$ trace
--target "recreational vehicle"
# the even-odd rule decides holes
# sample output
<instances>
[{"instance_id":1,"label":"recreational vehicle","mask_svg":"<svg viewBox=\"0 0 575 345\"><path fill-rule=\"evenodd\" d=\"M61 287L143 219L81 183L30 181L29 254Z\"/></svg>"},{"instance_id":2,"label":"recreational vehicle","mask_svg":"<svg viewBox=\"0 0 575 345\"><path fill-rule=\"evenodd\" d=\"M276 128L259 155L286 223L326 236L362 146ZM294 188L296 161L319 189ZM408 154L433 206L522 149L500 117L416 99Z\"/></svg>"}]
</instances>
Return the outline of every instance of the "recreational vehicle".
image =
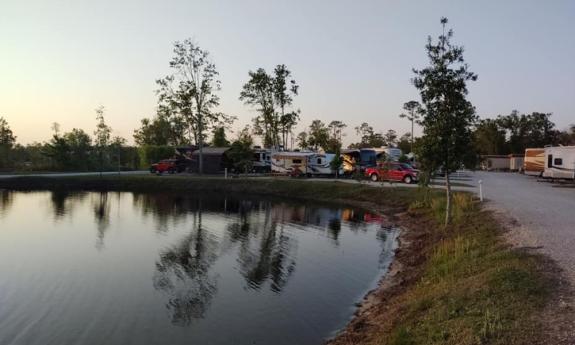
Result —
<instances>
[{"instance_id":1,"label":"recreational vehicle","mask_svg":"<svg viewBox=\"0 0 575 345\"><path fill-rule=\"evenodd\" d=\"M308 157L307 172L308 175L330 175L335 174L331 167L331 163L336 156L335 154L327 153L323 154L319 153L315 153ZM345 169L340 168L337 175L343 175Z\"/></svg>"},{"instance_id":2,"label":"recreational vehicle","mask_svg":"<svg viewBox=\"0 0 575 345\"><path fill-rule=\"evenodd\" d=\"M541 176L544 170L545 166L545 148L527 148L525 151L525 156L523 166L523 170L526 175L537 176Z\"/></svg>"},{"instance_id":3,"label":"recreational vehicle","mask_svg":"<svg viewBox=\"0 0 575 345\"><path fill-rule=\"evenodd\" d=\"M575 146L562 146L558 147L545 147L545 166L542 177L554 179L575 179Z\"/></svg>"},{"instance_id":4,"label":"recreational vehicle","mask_svg":"<svg viewBox=\"0 0 575 345\"><path fill-rule=\"evenodd\" d=\"M509 170L512 171L516 171L514 172L520 171L523 169L524 161L524 155L522 154L511 154L507 157L509 157Z\"/></svg>"},{"instance_id":5,"label":"recreational vehicle","mask_svg":"<svg viewBox=\"0 0 575 345\"><path fill-rule=\"evenodd\" d=\"M281 152L276 152L271 155L271 171L277 173L291 174L295 174L299 175L308 173L308 158L316 154L312 152L301 152L279 151Z\"/></svg>"},{"instance_id":6,"label":"recreational vehicle","mask_svg":"<svg viewBox=\"0 0 575 345\"><path fill-rule=\"evenodd\" d=\"M254 172L262 173L266 173L271 171L271 150L267 149L263 149L259 147L254 147L254 153L252 165Z\"/></svg>"}]
</instances>

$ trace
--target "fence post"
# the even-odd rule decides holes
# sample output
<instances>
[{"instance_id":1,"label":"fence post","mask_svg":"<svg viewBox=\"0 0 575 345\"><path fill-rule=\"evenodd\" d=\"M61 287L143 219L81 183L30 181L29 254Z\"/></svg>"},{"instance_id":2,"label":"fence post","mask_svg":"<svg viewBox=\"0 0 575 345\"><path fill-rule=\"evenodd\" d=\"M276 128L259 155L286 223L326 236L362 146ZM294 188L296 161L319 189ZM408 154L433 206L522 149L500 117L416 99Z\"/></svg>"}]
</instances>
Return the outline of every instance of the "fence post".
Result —
<instances>
[{"instance_id":1,"label":"fence post","mask_svg":"<svg viewBox=\"0 0 575 345\"><path fill-rule=\"evenodd\" d=\"M226 169L225 167L224 175L224 179L227 179L228 171L227 167Z\"/></svg>"}]
</instances>

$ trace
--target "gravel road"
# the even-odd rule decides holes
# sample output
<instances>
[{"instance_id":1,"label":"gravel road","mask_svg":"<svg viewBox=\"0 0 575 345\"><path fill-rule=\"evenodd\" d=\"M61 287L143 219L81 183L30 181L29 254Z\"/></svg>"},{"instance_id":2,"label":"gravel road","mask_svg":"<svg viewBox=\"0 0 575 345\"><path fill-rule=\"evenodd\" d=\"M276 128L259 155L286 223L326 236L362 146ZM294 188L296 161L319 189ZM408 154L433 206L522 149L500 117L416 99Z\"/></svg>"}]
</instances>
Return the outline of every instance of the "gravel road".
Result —
<instances>
[{"instance_id":1,"label":"gravel road","mask_svg":"<svg viewBox=\"0 0 575 345\"><path fill-rule=\"evenodd\" d=\"M483 180L483 188L488 207L502 212L517 221L511 240L522 246L540 247L543 252L558 262L570 280L575 284L575 188L562 187L548 182L538 182L536 178L512 173L482 172L468 173L473 180L471 184L476 185L479 180Z\"/></svg>"}]
</instances>

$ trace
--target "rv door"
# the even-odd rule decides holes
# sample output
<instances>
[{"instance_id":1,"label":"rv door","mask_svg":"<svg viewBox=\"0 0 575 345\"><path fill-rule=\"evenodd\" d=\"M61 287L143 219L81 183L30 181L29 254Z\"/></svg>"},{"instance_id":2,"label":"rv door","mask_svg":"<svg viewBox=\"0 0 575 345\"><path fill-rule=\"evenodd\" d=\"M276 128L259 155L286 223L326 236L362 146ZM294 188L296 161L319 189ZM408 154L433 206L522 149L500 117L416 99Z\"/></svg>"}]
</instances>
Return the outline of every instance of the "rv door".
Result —
<instances>
[{"instance_id":1,"label":"rv door","mask_svg":"<svg viewBox=\"0 0 575 345\"><path fill-rule=\"evenodd\" d=\"M551 154L550 153L547 157L547 164L548 168L552 168L553 166L553 155Z\"/></svg>"}]
</instances>

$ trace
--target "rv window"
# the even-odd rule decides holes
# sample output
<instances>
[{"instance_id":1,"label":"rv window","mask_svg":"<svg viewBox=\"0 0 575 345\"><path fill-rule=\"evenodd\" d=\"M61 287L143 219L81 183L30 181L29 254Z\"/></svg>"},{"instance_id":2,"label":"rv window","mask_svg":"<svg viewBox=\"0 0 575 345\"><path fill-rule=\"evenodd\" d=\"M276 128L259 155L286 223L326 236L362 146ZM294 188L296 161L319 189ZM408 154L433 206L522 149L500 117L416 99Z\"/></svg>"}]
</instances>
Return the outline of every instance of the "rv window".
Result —
<instances>
[{"instance_id":1,"label":"rv window","mask_svg":"<svg viewBox=\"0 0 575 345\"><path fill-rule=\"evenodd\" d=\"M562 165L562 158L555 158L554 161L554 165Z\"/></svg>"},{"instance_id":2,"label":"rv window","mask_svg":"<svg viewBox=\"0 0 575 345\"><path fill-rule=\"evenodd\" d=\"M548 155L547 158L547 162L548 168L552 168L553 156L554 155Z\"/></svg>"},{"instance_id":3,"label":"rv window","mask_svg":"<svg viewBox=\"0 0 575 345\"><path fill-rule=\"evenodd\" d=\"M302 160L301 162L301 159L296 159L292 160L292 163L295 164L301 164Z\"/></svg>"},{"instance_id":4,"label":"rv window","mask_svg":"<svg viewBox=\"0 0 575 345\"><path fill-rule=\"evenodd\" d=\"M322 162L321 158L318 158L317 160L317 164L322 164Z\"/></svg>"}]
</instances>

